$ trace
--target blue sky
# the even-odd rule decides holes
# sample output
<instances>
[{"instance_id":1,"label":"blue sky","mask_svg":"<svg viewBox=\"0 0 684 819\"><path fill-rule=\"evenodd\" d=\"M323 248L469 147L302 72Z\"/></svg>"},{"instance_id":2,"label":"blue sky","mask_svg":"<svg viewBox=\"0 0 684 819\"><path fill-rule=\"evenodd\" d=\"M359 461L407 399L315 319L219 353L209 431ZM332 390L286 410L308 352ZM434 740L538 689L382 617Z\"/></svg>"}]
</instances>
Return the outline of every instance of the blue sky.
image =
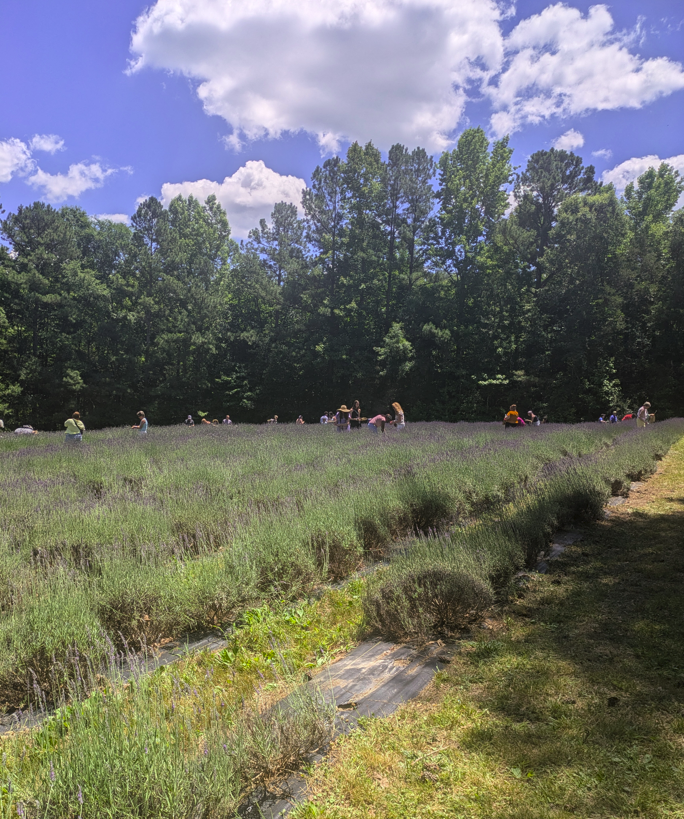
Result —
<instances>
[{"instance_id":1,"label":"blue sky","mask_svg":"<svg viewBox=\"0 0 684 819\"><path fill-rule=\"evenodd\" d=\"M106 3L81 0L0 0L0 51L5 76L0 97L0 202L7 211L41 198L54 204L77 204L93 215L109 214L120 220L134 212L138 198L153 194L168 202L174 194L219 195L239 239L281 199L296 201L314 166L355 139L372 140L385 151L394 142L424 146L436 154L452 145L464 127L480 125L494 138L510 132L515 164L523 166L530 152L555 145L572 148L619 189L657 159L670 159L684 173L684 6L680 0L622 0L612 5L496 0L241 0L158 0L150 5L133 0Z\"/></svg>"}]
</instances>

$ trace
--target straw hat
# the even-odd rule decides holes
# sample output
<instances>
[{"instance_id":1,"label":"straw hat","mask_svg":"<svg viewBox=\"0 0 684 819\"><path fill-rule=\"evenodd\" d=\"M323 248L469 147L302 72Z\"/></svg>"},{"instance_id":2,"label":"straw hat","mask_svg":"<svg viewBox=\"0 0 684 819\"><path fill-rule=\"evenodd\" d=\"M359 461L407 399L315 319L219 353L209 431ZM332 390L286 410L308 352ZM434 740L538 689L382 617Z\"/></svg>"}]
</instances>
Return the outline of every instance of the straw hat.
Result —
<instances>
[{"instance_id":1,"label":"straw hat","mask_svg":"<svg viewBox=\"0 0 684 819\"><path fill-rule=\"evenodd\" d=\"M351 410L346 407L347 406L343 404L338 410L338 412L350 412Z\"/></svg>"}]
</instances>

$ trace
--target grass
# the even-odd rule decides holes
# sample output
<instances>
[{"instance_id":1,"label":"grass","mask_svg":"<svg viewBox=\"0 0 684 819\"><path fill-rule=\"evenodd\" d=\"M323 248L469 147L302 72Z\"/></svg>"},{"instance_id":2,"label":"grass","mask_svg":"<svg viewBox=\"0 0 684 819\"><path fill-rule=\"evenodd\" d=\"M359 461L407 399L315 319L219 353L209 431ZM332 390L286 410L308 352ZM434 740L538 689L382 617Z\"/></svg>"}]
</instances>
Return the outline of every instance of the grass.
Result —
<instances>
[{"instance_id":1,"label":"grass","mask_svg":"<svg viewBox=\"0 0 684 819\"><path fill-rule=\"evenodd\" d=\"M658 473L607 519L595 525L553 565L548 575L535 575L522 593L492 610L485 630L475 626L458 644L452 659L421 698L385 720L367 720L357 733L337 740L330 760L310 771L310 801L295 810L296 819L318 819L419 817L544 819L648 817L654 819L684 816L684 626L681 603L684 574L684 443L682 439L664 460Z\"/></svg>"},{"instance_id":2,"label":"grass","mask_svg":"<svg viewBox=\"0 0 684 819\"><path fill-rule=\"evenodd\" d=\"M447 528L497 510L522 491L532 495L564 465L622 452L624 463L612 462L615 475L623 481L633 454L648 469L655 449L666 450L680 429L676 422L664 422L637 439L635 430L625 426L556 425L508 433L495 424L414 424L405 432L376 437L366 433L339 435L322 427L153 428L145 441L123 429L88 433L82 447L65 447L59 433L40 435L25 441L7 435L1 438L0 513L0 696L5 707L24 707L32 695L34 679L42 690L55 698L53 667L75 649L96 662L106 660L110 644L138 646L233 622L244 610L282 599L296 600L325 579L344 577L363 562L385 556L394 542L416 533ZM503 545L507 571L526 557L517 546Z\"/></svg>"},{"instance_id":3,"label":"grass","mask_svg":"<svg viewBox=\"0 0 684 819\"><path fill-rule=\"evenodd\" d=\"M276 600L272 606L245 611L226 648L215 654L204 652L147 675L138 673L127 683L94 679L87 662L81 662L72 682L72 698L36 729L0 738L0 816L37 819L158 817L162 819L233 816L242 799L259 783L297 770L305 756L330 740L333 712L316 694L296 693L303 679L356 641L361 623L360 581L353 581L342 590L328 590L320 599L295 605ZM278 705L289 694L287 709Z\"/></svg>"},{"instance_id":4,"label":"grass","mask_svg":"<svg viewBox=\"0 0 684 819\"><path fill-rule=\"evenodd\" d=\"M235 541L191 553L148 550L131 563L128 586L122 569L120 612L134 610L145 583L168 606L156 584L173 563L175 586L196 583L209 563L235 551L248 568L235 578L262 577L264 564L272 567L268 585L249 587L256 604L239 588L244 604L234 608L228 648L214 655L204 654L125 683L100 677L99 656L72 647L59 685L42 686L38 674L32 677L35 700L45 705L49 696L61 690L61 709L35 730L3 738L0 774L0 816L145 818L230 816L255 784L285 775L330 736L332 712L314 694L283 709L277 704L317 668L351 645L372 625L367 603L372 595L422 571L460 572L460 593L478 583L501 602L511 593L510 574L545 544L549 530L579 517L594 518L611 492L622 492L629 479L647 475L683 429L676 421L642 432L623 430L606 435L599 426L552 431L537 438L505 438L490 427L478 447L465 446L453 430L438 430L442 445L453 437L451 454L473 450L454 466L428 458L419 469L420 438L370 442L312 429L310 440L295 430L278 431L277 463L295 446L314 447L320 437L338 458L367 455L365 447L376 446L373 467L403 458L405 441L416 458L410 474L402 466L371 505L350 508L364 523L347 532L358 555L376 549L390 561L373 575L308 602L293 599L302 586L284 584L276 513L261 511L254 525L267 521L276 544L267 554L236 550ZM517 653L532 638L509 612L509 626L498 624L492 636L477 629L448 672L440 673L435 698L419 705L420 720L406 710L392 723L366 722L366 732L338 745L338 754L351 749L342 771L344 799L331 792L305 811L352 811L339 814L418 815L428 807L475 816L471 802L481 804L483 817L516 804L517 790L546 775L530 740L565 728L577 685L557 688L569 674L559 656L538 658ZM339 519L326 529L307 530L301 521L283 516L282 527L301 526L289 559L317 566L307 586L336 572L347 545ZM102 574L77 571L71 565L73 617L90 604ZM400 596L418 603L399 617L407 625L421 620L424 637L436 623L419 614L427 602L410 596L427 583L403 585ZM497 484L504 497L481 507L479 521L460 519L456 500L470 497L469 512ZM556 585L543 580L529 592L525 605L549 605ZM490 684L507 676L504 698L490 707L480 704ZM402 795L385 805L373 778L361 773L365 766ZM328 511L348 515L350 495L335 494ZM32 617L43 616L43 629L61 613L40 602ZM449 468L453 475L480 475L483 484L448 484ZM415 535L387 553L377 544L408 532ZM540 634L554 640L559 627L549 611ZM434 519L451 528L438 536L425 531ZM506 742L515 742L518 757L506 763ZM53 675L59 666L47 655L43 660ZM476 774L463 767L470 758L478 760ZM525 467L524 478L501 467ZM449 794L437 788L445 771ZM560 754L558 735L547 755ZM583 749L581 725L572 734ZM445 636L455 626L441 621ZM462 792L452 783L464 781L468 787ZM448 801L435 803L432 792ZM360 760L354 753L365 742ZM556 616L563 618L564 598Z\"/></svg>"}]
</instances>

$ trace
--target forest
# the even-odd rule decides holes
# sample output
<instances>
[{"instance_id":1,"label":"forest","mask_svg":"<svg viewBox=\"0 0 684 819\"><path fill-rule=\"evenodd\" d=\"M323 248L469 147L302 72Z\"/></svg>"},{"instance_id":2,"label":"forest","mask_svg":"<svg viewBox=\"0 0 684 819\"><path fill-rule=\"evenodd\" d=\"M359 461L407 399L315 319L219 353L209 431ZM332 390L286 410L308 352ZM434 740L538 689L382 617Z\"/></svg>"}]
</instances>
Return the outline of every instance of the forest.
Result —
<instances>
[{"instance_id":1,"label":"forest","mask_svg":"<svg viewBox=\"0 0 684 819\"><path fill-rule=\"evenodd\" d=\"M345 157L330 157L314 170L300 207L282 202L240 243L232 239L227 215L216 199L175 198L166 210L154 196L142 202L127 225L91 218L83 209L35 202L6 215L0 224L0 411L7 425L29 423L39 429L56 429L77 408L90 428L132 423L141 408L154 424L180 423L188 413L259 423L275 414L289 422L301 413L307 421L359 398L364 414L382 410L398 399L410 420L498 420L511 402L558 422L596 420L601 412L632 411L647 398L659 418L684 414L684 209L674 210L684 185L677 172L665 164L647 171L620 196L574 153L553 149L534 152L524 166L515 166L507 138L490 144L482 128L465 130L454 149L434 160L425 150L393 145L386 157L372 144L351 144Z\"/></svg>"}]
</instances>

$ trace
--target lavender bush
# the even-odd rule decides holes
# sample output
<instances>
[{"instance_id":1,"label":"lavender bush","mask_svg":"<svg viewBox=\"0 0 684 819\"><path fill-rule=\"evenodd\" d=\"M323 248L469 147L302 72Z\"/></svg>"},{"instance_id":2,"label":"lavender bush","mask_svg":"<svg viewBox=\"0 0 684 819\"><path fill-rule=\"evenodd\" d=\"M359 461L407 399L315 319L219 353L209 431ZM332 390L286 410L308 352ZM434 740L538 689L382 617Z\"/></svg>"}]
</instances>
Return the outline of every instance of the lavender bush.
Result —
<instances>
[{"instance_id":1,"label":"lavender bush","mask_svg":"<svg viewBox=\"0 0 684 819\"><path fill-rule=\"evenodd\" d=\"M137 644L229 622L243 607L276 597L297 596L329 576L340 577L366 560L384 556L393 542L412 534L444 531L461 521L484 516L523 493L535 491L570 463L588 462L606 452L623 452L614 481L649 467L629 462L646 442L665 449L683 431L679 422L666 422L640 432L624 425L549 425L506 432L497 424L414 424L404 431L372 436L367 430L343 435L321 426L153 428L145 440L121 428L89 433L80 447L64 447L58 433L33 436L27 441L8 436L1 439L0 508L0 690L7 705L23 705L34 678L49 692L51 665L75 646L93 659L104 658L106 642Z\"/></svg>"}]
</instances>

